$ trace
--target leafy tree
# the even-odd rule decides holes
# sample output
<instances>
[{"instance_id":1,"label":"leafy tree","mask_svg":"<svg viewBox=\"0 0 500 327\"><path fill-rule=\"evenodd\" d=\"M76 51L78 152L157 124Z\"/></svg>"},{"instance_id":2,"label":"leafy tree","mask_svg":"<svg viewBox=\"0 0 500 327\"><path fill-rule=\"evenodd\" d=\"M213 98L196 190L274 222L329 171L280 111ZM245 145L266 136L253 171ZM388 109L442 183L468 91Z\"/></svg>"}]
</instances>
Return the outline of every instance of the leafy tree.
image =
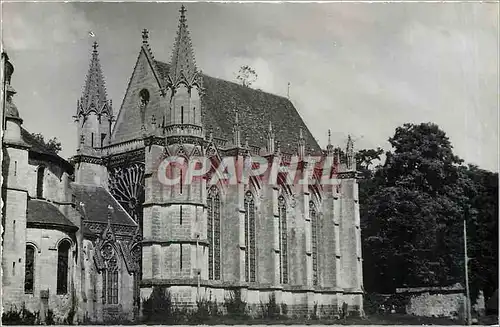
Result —
<instances>
[{"instance_id":1,"label":"leafy tree","mask_svg":"<svg viewBox=\"0 0 500 327\"><path fill-rule=\"evenodd\" d=\"M253 68L252 68L248 65L245 65L241 66L238 73L237 78L242 84L244 86L249 87L256 81L258 76Z\"/></svg>"},{"instance_id":2,"label":"leafy tree","mask_svg":"<svg viewBox=\"0 0 500 327\"><path fill-rule=\"evenodd\" d=\"M483 290L485 298L488 299L498 287L498 183L499 181L498 174L484 170L470 164L467 168L463 168L464 173L468 176L474 185L476 192L469 199L468 205L470 208L470 217L467 227L468 242L469 270L471 293L472 299L476 299L480 290Z\"/></svg>"},{"instance_id":3,"label":"leafy tree","mask_svg":"<svg viewBox=\"0 0 500 327\"><path fill-rule=\"evenodd\" d=\"M38 133L32 133L32 135L35 139L35 140L41 144L43 144L45 148L49 151L55 153L53 154L58 154L62 149L61 141L60 143L56 137L55 137L51 139L46 142L42 134Z\"/></svg>"},{"instance_id":4,"label":"leafy tree","mask_svg":"<svg viewBox=\"0 0 500 327\"><path fill-rule=\"evenodd\" d=\"M392 152L387 152L385 164L373 175L372 194L365 200L364 217L362 223L365 254L365 270L370 272L365 281L366 288L373 291L392 292L395 287L433 285L441 285L461 281L463 277L463 247L462 224L466 207L461 204L466 202L468 193L474 193L474 188L459 168L461 160L453 154L452 147L446 135L434 124L429 123L420 125L406 124L397 128L394 136L388 139L393 148Z\"/></svg>"},{"instance_id":5,"label":"leafy tree","mask_svg":"<svg viewBox=\"0 0 500 327\"><path fill-rule=\"evenodd\" d=\"M363 149L359 151L356 153L356 157L357 167L358 171L370 171L370 169L372 165L375 160L381 160L380 156L385 152L382 148L378 147L377 149Z\"/></svg>"}]
</instances>

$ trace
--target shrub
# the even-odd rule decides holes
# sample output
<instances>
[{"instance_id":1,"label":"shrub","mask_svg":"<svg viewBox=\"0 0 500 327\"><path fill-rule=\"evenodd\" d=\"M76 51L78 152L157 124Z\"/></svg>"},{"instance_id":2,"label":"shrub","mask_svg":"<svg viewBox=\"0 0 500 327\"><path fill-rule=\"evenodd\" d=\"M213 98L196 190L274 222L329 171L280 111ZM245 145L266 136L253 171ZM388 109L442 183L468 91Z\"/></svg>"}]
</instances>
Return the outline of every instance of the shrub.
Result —
<instances>
[{"instance_id":1,"label":"shrub","mask_svg":"<svg viewBox=\"0 0 500 327\"><path fill-rule=\"evenodd\" d=\"M229 297L225 298L224 306L225 306L228 316L237 319L243 319L247 318L246 311L247 303L241 299L241 289L236 289L231 291Z\"/></svg>"},{"instance_id":2,"label":"shrub","mask_svg":"<svg viewBox=\"0 0 500 327\"><path fill-rule=\"evenodd\" d=\"M288 311L287 304L285 303L281 303L281 313L283 316L287 316L288 315Z\"/></svg>"},{"instance_id":3,"label":"shrub","mask_svg":"<svg viewBox=\"0 0 500 327\"><path fill-rule=\"evenodd\" d=\"M193 312L191 317L191 321L195 323L199 323L207 321L210 318L211 314L211 301L203 298L197 300L197 307L196 311Z\"/></svg>"},{"instance_id":4,"label":"shrub","mask_svg":"<svg viewBox=\"0 0 500 327\"><path fill-rule=\"evenodd\" d=\"M313 312L310 318L312 320L317 320L319 319L318 314L318 303L316 302L314 303Z\"/></svg>"},{"instance_id":5,"label":"shrub","mask_svg":"<svg viewBox=\"0 0 500 327\"><path fill-rule=\"evenodd\" d=\"M16 307L12 308L12 306L9 311L2 313L2 325L34 325L39 324L39 312L33 313L25 308L24 302L22 308L18 311Z\"/></svg>"},{"instance_id":6,"label":"shrub","mask_svg":"<svg viewBox=\"0 0 500 327\"><path fill-rule=\"evenodd\" d=\"M163 287L154 287L152 293L148 299L143 301L143 312L144 320L148 322L159 323L165 324L172 319L172 304L170 292L166 291Z\"/></svg>"},{"instance_id":7,"label":"shrub","mask_svg":"<svg viewBox=\"0 0 500 327\"><path fill-rule=\"evenodd\" d=\"M269 319L278 319L280 316L280 308L277 304L276 302L276 298L274 293L270 293L272 294L269 297L269 301L263 305L262 301L261 304L262 318Z\"/></svg>"},{"instance_id":8,"label":"shrub","mask_svg":"<svg viewBox=\"0 0 500 327\"><path fill-rule=\"evenodd\" d=\"M53 310L49 309L48 308L47 314L45 320L45 324L48 325L55 325L54 314Z\"/></svg>"}]
</instances>

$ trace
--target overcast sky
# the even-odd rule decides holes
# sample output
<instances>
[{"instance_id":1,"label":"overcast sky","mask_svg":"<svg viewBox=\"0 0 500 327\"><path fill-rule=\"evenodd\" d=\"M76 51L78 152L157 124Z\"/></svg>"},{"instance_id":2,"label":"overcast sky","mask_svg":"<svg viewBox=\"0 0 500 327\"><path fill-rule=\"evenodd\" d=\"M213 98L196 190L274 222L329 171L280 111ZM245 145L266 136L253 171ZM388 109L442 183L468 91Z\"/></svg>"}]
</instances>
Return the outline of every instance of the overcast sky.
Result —
<instances>
[{"instance_id":1,"label":"overcast sky","mask_svg":"<svg viewBox=\"0 0 500 327\"><path fill-rule=\"evenodd\" d=\"M291 83L290 98L322 147L326 145L328 128L332 130L333 143L343 146L349 132L355 137L357 148L377 147L390 148L387 139L394 134L395 128L407 122L435 122L449 135L457 155L486 169L498 171L498 82L499 74L498 3L407 3L373 4L365 3L279 4L239 4L187 3L187 19L193 42L198 67L211 76L234 80L239 66L246 64L253 66L258 74L258 79L254 86L268 92L287 96L287 82ZM177 27L180 5L176 3L10 3L3 2L3 43L15 67L12 83L18 93L15 99L26 128L32 132L40 132L47 138L56 137L62 141L64 157L72 156L76 147L76 127L72 120L88 68L92 41L97 40L109 96L117 113L141 46L141 29L150 29L150 44L156 59L169 62ZM95 34L96 38L89 37L89 30Z\"/></svg>"}]
</instances>

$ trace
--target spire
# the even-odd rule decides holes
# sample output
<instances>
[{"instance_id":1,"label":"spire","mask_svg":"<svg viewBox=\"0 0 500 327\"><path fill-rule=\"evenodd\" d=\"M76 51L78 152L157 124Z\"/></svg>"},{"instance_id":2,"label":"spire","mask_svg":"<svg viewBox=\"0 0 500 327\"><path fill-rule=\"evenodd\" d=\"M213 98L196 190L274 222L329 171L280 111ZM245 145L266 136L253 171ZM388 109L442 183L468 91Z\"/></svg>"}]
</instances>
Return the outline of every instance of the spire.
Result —
<instances>
[{"instance_id":1,"label":"spire","mask_svg":"<svg viewBox=\"0 0 500 327\"><path fill-rule=\"evenodd\" d=\"M233 128L233 142L235 146L239 148L241 145L241 133L239 123L238 112L239 111L235 110L235 122Z\"/></svg>"},{"instance_id":2,"label":"spire","mask_svg":"<svg viewBox=\"0 0 500 327\"><path fill-rule=\"evenodd\" d=\"M300 128L299 131L298 149L298 154L300 159L304 159L305 155L305 140L303 134L302 128Z\"/></svg>"},{"instance_id":3,"label":"spire","mask_svg":"<svg viewBox=\"0 0 500 327\"><path fill-rule=\"evenodd\" d=\"M180 16L179 25L172 54L171 63L171 73L170 78L172 83L176 85L178 81L184 78L186 82L190 85L196 81L198 75L196 66L194 53L187 23L185 6L182 4L180 11Z\"/></svg>"},{"instance_id":4,"label":"spire","mask_svg":"<svg viewBox=\"0 0 500 327\"><path fill-rule=\"evenodd\" d=\"M272 123L270 120L269 125L268 132L267 147L267 151L270 153L274 153L275 149L275 135L273 131Z\"/></svg>"},{"instance_id":5,"label":"spire","mask_svg":"<svg viewBox=\"0 0 500 327\"><path fill-rule=\"evenodd\" d=\"M110 101L107 100L107 97L104 79L99 59L98 47L98 43L94 42L92 46L92 55L88 71L82 96L78 104L77 112L77 116L80 114L87 114L89 111L94 110L99 114L106 113L110 116L112 116L112 110Z\"/></svg>"},{"instance_id":6,"label":"spire","mask_svg":"<svg viewBox=\"0 0 500 327\"><path fill-rule=\"evenodd\" d=\"M329 156L333 155L333 146L331 142L331 131L329 128L328 133L328 138L327 151L327 155L329 155Z\"/></svg>"},{"instance_id":7,"label":"spire","mask_svg":"<svg viewBox=\"0 0 500 327\"><path fill-rule=\"evenodd\" d=\"M348 137L346 149L346 157L347 169L351 170L355 170L356 168L355 166L354 145L353 141L350 135L348 135Z\"/></svg>"}]
</instances>

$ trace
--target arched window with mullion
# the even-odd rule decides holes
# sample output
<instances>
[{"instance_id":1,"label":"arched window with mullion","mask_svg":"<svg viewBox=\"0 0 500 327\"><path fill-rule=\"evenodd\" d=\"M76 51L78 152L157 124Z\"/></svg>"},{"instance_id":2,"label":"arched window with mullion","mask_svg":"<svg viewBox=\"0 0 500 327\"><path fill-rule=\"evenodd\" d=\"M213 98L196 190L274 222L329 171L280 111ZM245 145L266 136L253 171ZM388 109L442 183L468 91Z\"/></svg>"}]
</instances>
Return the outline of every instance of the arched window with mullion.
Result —
<instances>
[{"instance_id":1,"label":"arched window with mullion","mask_svg":"<svg viewBox=\"0 0 500 327\"><path fill-rule=\"evenodd\" d=\"M103 304L118 304L118 287L119 283L118 278L118 262L116 253L111 244L106 243L101 250L101 255L103 256L105 267L102 273L102 279L103 283L102 288L102 296Z\"/></svg>"},{"instance_id":2,"label":"arched window with mullion","mask_svg":"<svg viewBox=\"0 0 500 327\"><path fill-rule=\"evenodd\" d=\"M287 236L287 220L286 203L285 198L281 195L278 199L279 228L279 239L280 261L280 281L283 285L288 283L288 259Z\"/></svg>"},{"instance_id":3,"label":"arched window with mullion","mask_svg":"<svg viewBox=\"0 0 500 327\"><path fill-rule=\"evenodd\" d=\"M256 282L256 269L255 265L256 263L255 222L255 203L253 194L249 190L245 196L244 204L245 208L245 281L250 282Z\"/></svg>"},{"instance_id":4,"label":"arched window with mullion","mask_svg":"<svg viewBox=\"0 0 500 327\"><path fill-rule=\"evenodd\" d=\"M220 194L218 189L215 185L210 188L207 197L207 235L209 246L209 264L208 271L210 280L220 280L220 260L221 256L220 247L221 242L220 237L221 236L220 229L220 205L221 207L220 198Z\"/></svg>"},{"instance_id":5,"label":"arched window with mullion","mask_svg":"<svg viewBox=\"0 0 500 327\"><path fill-rule=\"evenodd\" d=\"M312 259L312 263L313 285L318 285L318 222L317 211L316 206L313 201L309 201L309 213L311 224L311 239Z\"/></svg>"}]
</instances>

